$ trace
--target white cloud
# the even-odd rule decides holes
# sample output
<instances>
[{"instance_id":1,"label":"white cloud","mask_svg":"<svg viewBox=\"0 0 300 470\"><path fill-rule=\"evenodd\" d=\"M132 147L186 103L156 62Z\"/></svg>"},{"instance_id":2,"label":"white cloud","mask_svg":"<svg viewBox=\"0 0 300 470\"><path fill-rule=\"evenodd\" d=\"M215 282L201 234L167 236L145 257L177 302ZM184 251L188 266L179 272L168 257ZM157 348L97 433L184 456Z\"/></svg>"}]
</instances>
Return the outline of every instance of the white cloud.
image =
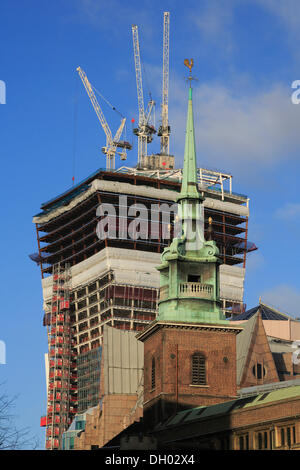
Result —
<instances>
[{"instance_id":1,"label":"white cloud","mask_svg":"<svg viewBox=\"0 0 300 470\"><path fill-rule=\"evenodd\" d=\"M298 150L300 146L299 122L300 116L300 107L291 103L292 90L288 84L271 83L269 88L254 92L252 86L242 77L238 77L239 81L227 87L220 83L208 83L194 82L194 110L198 165L229 171L236 176L248 174L258 176L261 170L265 171L280 163L298 158ZM142 51L147 52L152 34L161 34L162 22L157 25L149 13L148 4L137 11L133 5L116 0L107 1L95 0L76 0L83 20L113 31L122 29L122 24L130 25L134 22L142 25L141 29ZM221 0L204 0L191 17L191 8L187 5L183 23L189 18L206 39L215 38L230 50L232 27L234 19L235 7L242 4L242 0L226 0L226 8ZM183 157L184 140L187 104L187 90L183 79L171 75L169 99L169 119L171 127L170 151L176 153L176 166L181 165ZM283 2L274 0L245 0L246 4L258 5L281 17L293 29L292 23L300 20L300 13L297 20L293 18L293 12L299 11L300 1L287 0ZM153 97L157 101L156 110L156 126L160 117L161 87L161 65L159 56L159 63L155 57L155 65L144 65L147 75L143 74L145 107L148 99L146 84L150 84ZM116 72L118 79L129 77L129 71L124 69ZM116 28L112 20L115 11L118 11L118 27ZM134 81L134 68L131 62L130 79ZM128 47L132 47L129 37Z\"/></svg>"},{"instance_id":2,"label":"white cloud","mask_svg":"<svg viewBox=\"0 0 300 470\"><path fill-rule=\"evenodd\" d=\"M137 8L129 2L125 2L120 0L76 0L77 4L77 7L81 20L87 22L91 25L97 28L101 28L109 33L109 36L118 36L123 33L125 27L128 29L128 37L131 33L131 25L136 24L142 27L142 33L146 45L153 36L154 32L157 32L157 28L151 19L152 6L145 4L143 8Z\"/></svg>"},{"instance_id":3,"label":"white cloud","mask_svg":"<svg viewBox=\"0 0 300 470\"><path fill-rule=\"evenodd\" d=\"M199 10L195 12L194 10L189 14L189 18L207 41L218 42L222 42L222 52L232 52L233 47L232 34L232 28L234 8L234 0L227 0L226 4L226 8L224 8L224 3L220 0L211 0L201 3Z\"/></svg>"},{"instance_id":4,"label":"white cloud","mask_svg":"<svg viewBox=\"0 0 300 470\"><path fill-rule=\"evenodd\" d=\"M297 218L300 218L300 203L287 203L282 207L280 208L276 211L275 216L282 219L289 220Z\"/></svg>"},{"instance_id":5,"label":"white cloud","mask_svg":"<svg viewBox=\"0 0 300 470\"><path fill-rule=\"evenodd\" d=\"M300 4L299 0L252 0L263 8L268 10L272 13L276 15L283 23L286 27L289 32L299 34L300 20Z\"/></svg>"},{"instance_id":6,"label":"white cloud","mask_svg":"<svg viewBox=\"0 0 300 470\"><path fill-rule=\"evenodd\" d=\"M193 19L195 23L206 37L217 38L221 36L223 39L229 37L233 22L236 8L240 6L256 6L272 14L278 18L286 28L289 33L294 33L299 34L300 18L300 4L299 0L226 0L226 8L224 8L224 0L203 0L197 13L194 12Z\"/></svg>"},{"instance_id":7,"label":"white cloud","mask_svg":"<svg viewBox=\"0 0 300 470\"><path fill-rule=\"evenodd\" d=\"M300 4L299 0L226 0L226 8L223 0L203 0L198 3L198 7L188 14L189 19L196 27L201 35L201 39L208 44L217 44L222 51L222 56L228 56L239 49L239 41L236 36L236 25L239 20L238 13L239 7L248 8L254 7L257 10L255 16L260 17L264 14L269 14L271 19L274 24L276 23L282 27L283 41L288 40L289 48L297 62L300 60L300 55L298 49L298 40L300 37Z\"/></svg>"},{"instance_id":8,"label":"white cloud","mask_svg":"<svg viewBox=\"0 0 300 470\"><path fill-rule=\"evenodd\" d=\"M210 160L214 162L213 166L222 169L230 168L234 175L246 171L254 174L261 169L265 169L279 163L298 157L300 142L299 127L300 107L291 103L291 90L280 84L270 84L269 89L253 93L247 93L247 89L241 90L236 94L230 89L218 84L199 84L194 85L194 115L198 163L209 166ZM170 120L172 127L172 148L179 148L183 154L184 133L187 103L187 91L183 84L173 81L170 87Z\"/></svg>"},{"instance_id":9,"label":"white cloud","mask_svg":"<svg viewBox=\"0 0 300 470\"><path fill-rule=\"evenodd\" d=\"M285 284L281 284L276 286L261 293L261 300L267 304L276 308L283 312L291 315L295 317L300 317L300 291L289 285Z\"/></svg>"}]
</instances>

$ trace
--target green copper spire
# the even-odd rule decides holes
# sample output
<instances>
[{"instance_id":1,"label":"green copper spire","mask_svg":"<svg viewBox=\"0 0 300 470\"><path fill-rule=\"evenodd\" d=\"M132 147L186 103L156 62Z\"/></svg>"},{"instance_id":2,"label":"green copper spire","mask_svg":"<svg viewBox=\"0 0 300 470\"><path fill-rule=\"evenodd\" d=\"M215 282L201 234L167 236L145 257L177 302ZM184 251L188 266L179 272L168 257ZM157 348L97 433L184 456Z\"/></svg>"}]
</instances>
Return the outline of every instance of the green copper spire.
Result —
<instances>
[{"instance_id":1,"label":"green copper spire","mask_svg":"<svg viewBox=\"0 0 300 470\"><path fill-rule=\"evenodd\" d=\"M200 194L198 190L197 177L197 164L195 144L195 139L192 96L191 77L189 77L190 81L187 118L186 129L185 144L184 161L182 179L181 191L176 200L179 204L178 210L178 214L182 223L182 230L185 241L185 253L192 258L200 254L199 250L203 247L204 239L204 215L202 203L204 199Z\"/></svg>"},{"instance_id":2,"label":"green copper spire","mask_svg":"<svg viewBox=\"0 0 300 470\"><path fill-rule=\"evenodd\" d=\"M161 264L157 268L160 272L160 293L158 317L157 321L172 321L217 324L227 323L226 319L220 308L219 287L219 251L214 240L204 241L204 219L203 198L198 191L194 125L192 95L192 89L190 85L189 92L183 172L181 191L177 198L179 219L181 223L181 232L164 251L161 258ZM189 63L186 58L185 64L191 69L193 62ZM190 84L192 78L190 74Z\"/></svg>"},{"instance_id":3,"label":"green copper spire","mask_svg":"<svg viewBox=\"0 0 300 470\"><path fill-rule=\"evenodd\" d=\"M186 130L185 143L184 160L182 182L181 190L180 195L177 199L177 201L188 198L191 199L203 199L200 195L198 191L197 182L197 165L196 156L195 141L194 122L193 113L192 90L190 85L189 92L188 108Z\"/></svg>"}]
</instances>

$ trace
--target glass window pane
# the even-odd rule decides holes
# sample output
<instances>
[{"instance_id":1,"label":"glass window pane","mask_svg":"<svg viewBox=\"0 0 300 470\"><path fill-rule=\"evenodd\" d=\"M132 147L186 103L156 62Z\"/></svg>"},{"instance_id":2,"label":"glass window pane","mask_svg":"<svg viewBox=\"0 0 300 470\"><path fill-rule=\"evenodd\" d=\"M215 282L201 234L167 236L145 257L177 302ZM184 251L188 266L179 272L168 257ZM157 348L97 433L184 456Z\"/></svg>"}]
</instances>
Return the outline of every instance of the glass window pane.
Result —
<instances>
[{"instance_id":1,"label":"glass window pane","mask_svg":"<svg viewBox=\"0 0 300 470\"><path fill-rule=\"evenodd\" d=\"M291 430L289 426L287 429L287 443L290 448L291 445Z\"/></svg>"},{"instance_id":2,"label":"glass window pane","mask_svg":"<svg viewBox=\"0 0 300 470\"><path fill-rule=\"evenodd\" d=\"M268 447L268 436L267 432L264 432L264 448L267 449Z\"/></svg>"},{"instance_id":3,"label":"glass window pane","mask_svg":"<svg viewBox=\"0 0 300 470\"><path fill-rule=\"evenodd\" d=\"M260 433L258 433L258 449L261 450L262 448L262 434Z\"/></svg>"},{"instance_id":4,"label":"glass window pane","mask_svg":"<svg viewBox=\"0 0 300 470\"><path fill-rule=\"evenodd\" d=\"M295 427L294 425L292 429L293 431L293 443L296 443L296 432Z\"/></svg>"},{"instance_id":5,"label":"glass window pane","mask_svg":"<svg viewBox=\"0 0 300 470\"><path fill-rule=\"evenodd\" d=\"M281 428L281 445L285 445L285 434L284 430L285 432L284 428Z\"/></svg>"}]
</instances>

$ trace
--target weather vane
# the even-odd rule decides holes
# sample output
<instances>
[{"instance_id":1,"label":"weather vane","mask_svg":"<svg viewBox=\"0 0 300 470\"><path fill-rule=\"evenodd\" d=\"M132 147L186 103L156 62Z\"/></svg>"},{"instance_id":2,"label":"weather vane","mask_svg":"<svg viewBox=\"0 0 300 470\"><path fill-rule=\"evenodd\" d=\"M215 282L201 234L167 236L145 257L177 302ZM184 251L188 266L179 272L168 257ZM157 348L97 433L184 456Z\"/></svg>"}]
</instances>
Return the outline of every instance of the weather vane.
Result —
<instances>
[{"instance_id":1,"label":"weather vane","mask_svg":"<svg viewBox=\"0 0 300 470\"><path fill-rule=\"evenodd\" d=\"M192 68L194 64L194 60L192 59L188 60L190 59L185 59L184 61L184 65L189 68L190 73L188 79L187 79L190 83L190 87L191 85L191 80L195 80L194 76L193 78L192 75Z\"/></svg>"}]
</instances>

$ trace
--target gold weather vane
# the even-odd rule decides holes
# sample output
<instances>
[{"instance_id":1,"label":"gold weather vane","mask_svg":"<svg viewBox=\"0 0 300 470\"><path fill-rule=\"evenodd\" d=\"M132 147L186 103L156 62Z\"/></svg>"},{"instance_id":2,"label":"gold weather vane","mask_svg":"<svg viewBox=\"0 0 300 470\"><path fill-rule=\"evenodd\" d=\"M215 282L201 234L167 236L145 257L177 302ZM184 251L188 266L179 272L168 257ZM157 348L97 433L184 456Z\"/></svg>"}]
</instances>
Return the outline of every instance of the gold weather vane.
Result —
<instances>
[{"instance_id":1,"label":"gold weather vane","mask_svg":"<svg viewBox=\"0 0 300 470\"><path fill-rule=\"evenodd\" d=\"M192 58L189 62L189 59L185 59L184 62L185 65L189 68L190 72L190 77L191 75L191 70L194 64L194 60Z\"/></svg>"},{"instance_id":2,"label":"gold weather vane","mask_svg":"<svg viewBox=\"0 0 300 470\"><path fill-rule=\"evenodd\" d=\"M191 57L190 61L189 59L185 59L184 61L184 65L188 68L189 68L190 73L188 79L190 83L190 87L191 85L191 80L196 80L194 79L196 78L192 77L192 68L194 65L194 61Z\"/></svg>"}]
</instances>

